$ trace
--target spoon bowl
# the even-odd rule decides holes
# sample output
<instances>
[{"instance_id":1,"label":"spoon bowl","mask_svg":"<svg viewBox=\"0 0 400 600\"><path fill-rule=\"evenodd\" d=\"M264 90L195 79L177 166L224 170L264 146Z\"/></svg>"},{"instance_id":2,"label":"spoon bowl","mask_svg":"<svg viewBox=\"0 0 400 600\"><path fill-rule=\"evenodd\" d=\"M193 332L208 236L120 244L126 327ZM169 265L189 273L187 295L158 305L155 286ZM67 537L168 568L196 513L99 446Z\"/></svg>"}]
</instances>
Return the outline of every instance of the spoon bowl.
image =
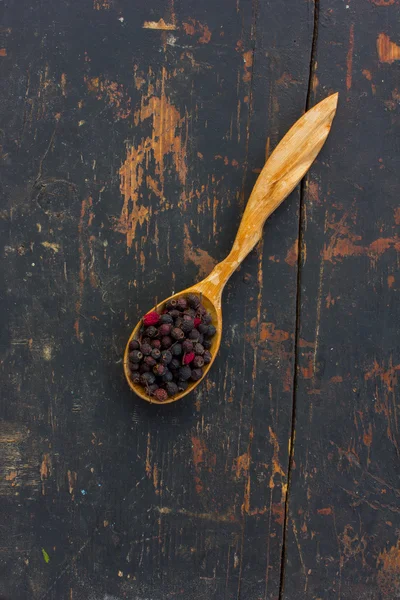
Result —
<instances>
[{"instance_id":1,"label":"spoon bowl","mask_svg":"<svg viewBox=\"0 0 400 600\"><path fill-rule=\"evenodd\" d=\"M166 299L151 310L160 313L164 310L166 302L173 298L177 299L190 293L200 296L203 304L212 317L212 322L216 329L210 350L212 357L210 363L205 366L201 379L190 383L186 390L161 402L147 395L143 387L133 382L130 376L129 361L129 343L133 340L138 339L142 322L140 321L130 335L124 354L124 372L130 388L145 401L157 404L168 404L176 401L193 391L207 375L216 357L221 342L222 324L221 298L223 290L228 279L261 238L264 224L269 216L293 190L303 177L320 151L328 135L337 108L338 94L334 93L308 111L294 124L275 149L267 161L256 182L246 207L231 251L225 260L216 265L211 273L202 281L189 288Z\"/></svg>"}]
</instances>

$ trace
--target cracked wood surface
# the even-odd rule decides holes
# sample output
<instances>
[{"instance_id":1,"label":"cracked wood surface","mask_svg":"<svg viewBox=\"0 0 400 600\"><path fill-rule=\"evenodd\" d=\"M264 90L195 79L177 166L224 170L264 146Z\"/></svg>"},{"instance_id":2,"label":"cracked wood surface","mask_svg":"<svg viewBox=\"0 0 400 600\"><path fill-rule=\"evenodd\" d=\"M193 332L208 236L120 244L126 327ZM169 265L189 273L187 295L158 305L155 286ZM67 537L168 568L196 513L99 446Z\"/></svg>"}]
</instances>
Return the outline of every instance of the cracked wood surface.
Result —
<instances>
[{"instance_id":1,"label":"cracked wood surface","mask_svg":"<svg viewBox=\"0 0 400 600\"><path fill-rule=\"evenodd\" d=\"M24 0L7 4L0 33L0 107L3 276L1 346L2 399L0 424L2 533L0 564L0 596L8 600L123 600L200 599L270 600L280 598L400 598L398 443L396 388L399 369L397 288L400 214L396 187L399 164L395 130L398 123L400 36L396 1L373 0L364 7L321 0L317 6L293 0L283 6L248 0L213 2L86 0L81 2ZM307 179L269 219L261 242L232 277L223 296L225 322L221 350L207 381L191 397L167 407L152 407L134 398L123 379L122 356L127 336L143 312L164 297L205 277L230 250L245 203L266 157L304 110L335 90L342 94L332 133Z\"/></svg>"}]
</instances>

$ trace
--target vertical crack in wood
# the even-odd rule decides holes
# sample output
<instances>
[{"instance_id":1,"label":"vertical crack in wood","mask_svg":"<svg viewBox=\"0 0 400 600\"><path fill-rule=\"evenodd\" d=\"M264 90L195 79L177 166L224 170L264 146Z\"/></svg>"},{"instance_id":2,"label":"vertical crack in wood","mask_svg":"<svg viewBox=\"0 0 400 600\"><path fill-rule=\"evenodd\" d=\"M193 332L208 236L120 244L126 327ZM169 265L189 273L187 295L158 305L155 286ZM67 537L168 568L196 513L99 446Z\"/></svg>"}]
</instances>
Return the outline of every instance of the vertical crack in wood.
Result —
<instances>
[{"instance_id":1,"label":"vertical crack in wood","mask_svg":"<svg viewBox=\"0 0 400 600\"><path fill-rule=\"evenodd\" d=\"M281 557L281 567L279 593L279 600L283 600L284 594L285 574L287 547L287 533L289 517L289 502L291 487L291 478L294 459L294 447L296 416L297 385L298 373L299 351L298 343L300 327L301 295L302 261L304 201L306 189L306 176L302 181L300 188L298 243L299 250L298 254L297 271L296 308L296 319L294 349L295 355L293 375L293 394L289 457L288 459L287 480L288 486L285 500L283 534ZM320 0L314 0L313 28L307 94L306 98L305 111L309 110L310 108L314 77L316 68L316 58L320 9Z\"/></svg>"}]
</instances>

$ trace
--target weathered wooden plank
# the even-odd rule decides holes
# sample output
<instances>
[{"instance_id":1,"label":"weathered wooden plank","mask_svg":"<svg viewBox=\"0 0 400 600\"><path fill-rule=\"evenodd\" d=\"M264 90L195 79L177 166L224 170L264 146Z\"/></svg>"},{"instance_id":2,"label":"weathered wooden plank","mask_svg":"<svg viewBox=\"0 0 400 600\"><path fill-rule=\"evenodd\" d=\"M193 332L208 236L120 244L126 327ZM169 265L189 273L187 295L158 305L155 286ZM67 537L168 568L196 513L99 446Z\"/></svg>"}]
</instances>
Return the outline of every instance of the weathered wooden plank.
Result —
<instances>
[{"instance_id":1,"label":"weathered wooden plank","mask_svg":"<svg viewBox=\"0 0 400 600\"><path fill-rule=\"evenodd\" d=\"M133 398L123 378L122 356L125 340L140 315L157 300L201 277L229 251L246 200L267 153L304 110L313 19L310 8L291 1L292 9L254 2L134 2L126 0L87 0L76 6L60 1L9 3L4 22L4 51L0 51L3 217L0 224L5 247L5 290L2 333L2 413L8 424L0 432L5 458L0 486L6 518L2 535L0 593L7 598L55 600L85 598L276 598L278 593L291 414L299 192L295 192L269 221L264 241L232 279L225 295L225 327L222 352L207 384L191 398L169 407L155 408Z\"/></svg>"},{"instance_id":2,"label":"weathered wooden plank","mask_svg":"<svg viewBox=\"0 0 400 600\"><path fill-rule=\"evenodd\" d=\"M311 170L307 182L302 220L302 256L300 324L298 346L295 443L289 496L290 508L287 524L285 598L392 599L400 595L399 555L399 488L398 477L399 443L397 385L399 365L399 305L398 301L399 231L398 73L399 11L395 3L378 1L359 5L334 3L323 0L320 4L318 44L316 50L312 102L332 91L340 91L339 109L324 154Z\"/></svg>"}]
</instances>

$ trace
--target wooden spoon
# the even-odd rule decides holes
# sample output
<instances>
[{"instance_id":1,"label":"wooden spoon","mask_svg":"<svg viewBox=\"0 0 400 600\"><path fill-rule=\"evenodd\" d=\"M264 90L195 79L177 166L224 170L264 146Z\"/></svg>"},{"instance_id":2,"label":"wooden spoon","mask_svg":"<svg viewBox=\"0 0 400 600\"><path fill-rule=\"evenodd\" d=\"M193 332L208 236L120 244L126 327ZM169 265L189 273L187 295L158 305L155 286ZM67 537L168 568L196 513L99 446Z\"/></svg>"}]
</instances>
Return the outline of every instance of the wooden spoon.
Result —
<instances>
[{"instance_id":1,"label":"wooden spoon","mask_svg":"<svg viewBox=\"0 0 400 600\"><path fill-rule=\"evenodd\" d=\"M212 316L212 321L218 331L213 338L211 348L212 360L204 369L203 377L199 381L191 382L188 389L163 402L158 401L147 395L143 387L131 381L129 366L129 341L137 338L142 321L137 324L128 341L124 356L124 372L130 387L139 396L150 403L165 404L179 400L194 389L207 374L217 354L221 342L222 324L221 298L223 290L229 278L261 238L264 224L269 216L291 192L304 176L322 147L329 133L336 110L339 95L335 93L322 101L303 115L292 127L275 149L267 161L257 180L247 204L231 251L225 260L216 265L212 272L202 281L164 300L151 310L161 313L167 300L193 293L202 297L202 303Z\"/></svg>"}]
</instances>

